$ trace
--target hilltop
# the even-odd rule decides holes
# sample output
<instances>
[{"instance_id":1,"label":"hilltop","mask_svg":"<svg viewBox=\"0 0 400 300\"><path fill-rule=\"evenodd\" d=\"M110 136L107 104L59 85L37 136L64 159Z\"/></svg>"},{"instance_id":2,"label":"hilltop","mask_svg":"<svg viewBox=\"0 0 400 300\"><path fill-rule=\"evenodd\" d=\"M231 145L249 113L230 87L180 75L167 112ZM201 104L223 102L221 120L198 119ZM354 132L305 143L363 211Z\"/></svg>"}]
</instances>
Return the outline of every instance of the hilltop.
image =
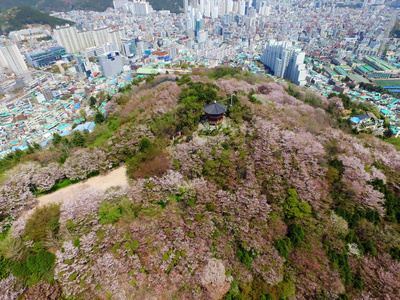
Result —
<instances>
[{"instance_id":1,"label":"hilltop","mask_svg":"<svg viewBox=\"0 0 400 300\"><path fill-rule=\"evenodd\" d=\"M73 22L65 20L50 16L30 7L14 7L10 9L1 13L0 16L0 33L5 35L12 31L19 30L27 27L27 25L33 24L50 25L53 29L56 25L73 24Z\"/></svg>"},{"instance_id":2,"label":"hilltop","mask_svg":"<svg viewBox=\"0 0 400 300\"><path fill-rule=\"evenodd\" d=\"M25 153L18 151L1 160L0 208L3 232L0 238L0 287L6 298L38 299L42 296L99 299L335 299L395 299L400 289L400 155L393 146L371 135L353 131L348 120L348 111L358 114L374 108L363 103L352 102L344 95L326 97L287 82L275 82L270 78L244 73L238 68L194 69L191 76L160 76L137 80L109 98L105 110L106 118L98 112L94 118L96 129L87 135L76 132L69 137L54 136L53 145L45 151L33 146ZM37 207L34 194L45 194L108 171L122 162L125 166L129 184L104 191L93 186L56 204ZM211 126L201 121L204 105L216 101L227 105L226 119L220 126Z\"/></svg>"},{"instance_id":3,"label":"hilltop","mask_svg":"<svg viewBox=\"0 0 400 300\"><path fill-rule=\"evenodd\" d=\"M25 6L37 9L46 12L62 11L77 10L84 10L105 11L109 7L113 7L113 1L111 0L66 0L3 0L0 9L0 11L9 9L16 6ZM149 2L153 7L154 9L159 10L166 9L176 13L180 12L180 7L183 7L183 1L173 0L162 1L158 0L149 0Z\"/></svg>"}]
</instances>

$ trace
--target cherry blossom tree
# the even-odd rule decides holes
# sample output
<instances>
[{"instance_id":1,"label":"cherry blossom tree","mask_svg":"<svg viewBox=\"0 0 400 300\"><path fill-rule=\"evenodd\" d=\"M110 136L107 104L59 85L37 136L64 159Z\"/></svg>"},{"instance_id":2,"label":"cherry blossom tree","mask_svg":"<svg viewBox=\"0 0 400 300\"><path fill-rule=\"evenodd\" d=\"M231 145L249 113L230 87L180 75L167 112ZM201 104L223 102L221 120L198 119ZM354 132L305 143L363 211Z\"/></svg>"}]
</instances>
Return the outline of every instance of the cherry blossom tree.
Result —
<instances>
[{"instance_id":1,"label":"cherry blossom tree","mask_svg":"<svg viewBox=\"0 0 400 300\"><path fill-rule=\"evenodd\" d=\"M34 175L32 179L32 184L36 186L36 188L42 191L46 191L52 188L55 184L57 182L64 178L64 173L62 168L58 163L52 162L54 163L50 163L47 167L40 168Z\"/></svg>"},{"instance_id":2,"label":"cherry blossom tree","mask_svg":"<svg viewBox=\"0 0 400 300\"><path fill-rule=\"evenodd\" d=\"M78 179L86 179L87 175L93 172L98 171L103 172L109 168L109 162L107 161L105 153L97 148L93 149L80 149L73 153L68 157L63 166L65 175L68 178L73 180Z\"/></svg>"}]
</instances>

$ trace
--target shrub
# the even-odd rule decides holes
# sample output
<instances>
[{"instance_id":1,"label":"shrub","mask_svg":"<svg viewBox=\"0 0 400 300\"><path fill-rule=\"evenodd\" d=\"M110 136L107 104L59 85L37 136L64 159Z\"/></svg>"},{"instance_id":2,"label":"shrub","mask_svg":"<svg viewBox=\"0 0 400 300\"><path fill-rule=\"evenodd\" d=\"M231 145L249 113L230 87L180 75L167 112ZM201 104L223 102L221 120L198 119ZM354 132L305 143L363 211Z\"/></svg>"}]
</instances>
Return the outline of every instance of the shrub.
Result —
<instances>
[{"instance_id":1,"label":"shrub","mask_svg":"<svg viewBox=\"0 0 400 300\"><path fill-rule=\"evenodd\" d=\"M228 292L225 297L225 300L237 300L241 299L241 293L240 291L238 282L235 280L233 280L231 284L231 286Z\"/></svg>"},{"instance_id":2,"label":"shrub","mask_svg":"<svg viewBox=\"0 0 400 300\"><path fill-rule=\"evenodd\" d=\"M30 276L31 274L31 273L27 266L27 263L23 261L24 262L18 261L20 262L15 262L12 266L12 273L15 277L22 278L26 278Z\"/></svg>"},{"instance_id":3,"label":"shrub","mask_svg":"<svg viewBox=\"0 0 400 300\"><path fill-rule=\"evenodd\" d=\"M139 143L139 150L140 152L144 152L151 147L152 147L153 144L151 142L148 138L145 137L141 139Z\"/></svg>"},{"instance_id":4,"label":"shrub","mask_svg":"<svg viewBox=\"0 0 400 300\"><path fill-rule=\"evenodd\" d=\"M257 251L256 251L252 249L248 250L243 248L241 246L237 252L237 256L240 261L246 266L248 270L250 270L252 262L253 262L254 258L256 258L258 254Z\"/></svg>"},{"instance_id":5,"label":"shrub","mask_svg":"<svg viewBox=\"0 0 400 300\"><path fill-rule=\"evenodd\" d=\"M10 258L14 260L18 260L23 259L25 256L26 258L27 250L21 238L15 238L10 234L9 234L1 241L0 242L0 255L4 256L6 258Z\"/></svg>"},{"instance_id":6,"label":"shrub","mask_svg":"<svg viewBox=\"0 0 400 300\"><path fill-rule=\"evenodd\" d=\"M80 246L80 242L79 238L76 238L73 240L73 244L75 247L79 247Z\"/></svg>"},{"instance_id":7,"label":"shrub","mask_svg":"<svg viewBox=\"0 0 400 300\"><path fill-rule=\"evenodd\" d=\"M136 178L142 178L146 176L154 177L155 176L160 177L168 171L171 167L171 163L169 158L167 154L163 152L157 156L151 159L145 161L140 164L139 170L133 173L133 177Z\"/></svg>"},{"instance_id":8,"label":"shrub","mask_svg":"<svg viewBox=\"0 0 400 300\"><path fill-rule=\"evenodd\" d=\"M27 267L31 273L43 274L48 271L53 267L56 257L53 253L44 250L40 250L37 255L32 255L28 256L27 261Z\"/></svg>"},{"instance_id":9,"label":"shrub","mask_svg":"<svg viewBox=\"0 0 400 300\"><path fill-rule=\"evenodd\" d=\"M135 251L136 252L140 244L138 240L135 239L135 240L131 242L127 242L125 243L123 248L126 250L129 250L128 254L132 255Z\"/></svg>"},{"instance_id":10,"label":"shrub","mask_svg":"<svg viewBox=\"0 0 400 300\"><path fill-rule=\"evenodd\" d=\"M289 196L286 200L284 204L284 211L286 219L291 219L302 218L310 216L311 212L311 206L307 203L303 203L298 200L297 195L297 191L294 189L288 189L288 192Z\"/></svg>"},{"instance_id":11,"label":"shrub","mask_svg":"<svg viewBox=\"0 0 400 300\"><path fill-rule=\"evenodd\" d=\"M370 239L369 239L364 243L363 244L365 252L366 253L372 254L370 255L372 256L376 256L377 254L377 249L374 244L372 240Z\"/></svg>"},{"instance_id":12,"label":"shrub","mask_svg":"<svg viewBox=\"0 0 400 300\"><path fill-rule=\"evenodd\" d=\"M48 231L52 231L53 233L57 233L59 228L58 220L60 213L60 204L48 204L48 205L37 207L26 223L25 229L25 233L28 239L32 240L35 242L40 242L44 240L48 234Z\"/></svg>"},{"instance_id":13,"label":"shrub","mask_svg":"<svg viewBox=\"0 0 400 300\"><path fill-rule=\"evenodd\" d=\"M104 202L100 205L99 210L99 215L101 224L112 224L118 221L118 218L122 216L121 211L118 205L112 206L108 203Z\"/></svg>"},{"instance_id":14,"label":"shrub","mask_svg":"<svg viewBox=\"0 0 400 300\"><path fill-rule=\"evenodd\" d=\"M12 266L11 260L6 258L2 256L0 256L0 280L1 280L8 277L9 275L11 264Z\"/></svg>"}]
</instances>

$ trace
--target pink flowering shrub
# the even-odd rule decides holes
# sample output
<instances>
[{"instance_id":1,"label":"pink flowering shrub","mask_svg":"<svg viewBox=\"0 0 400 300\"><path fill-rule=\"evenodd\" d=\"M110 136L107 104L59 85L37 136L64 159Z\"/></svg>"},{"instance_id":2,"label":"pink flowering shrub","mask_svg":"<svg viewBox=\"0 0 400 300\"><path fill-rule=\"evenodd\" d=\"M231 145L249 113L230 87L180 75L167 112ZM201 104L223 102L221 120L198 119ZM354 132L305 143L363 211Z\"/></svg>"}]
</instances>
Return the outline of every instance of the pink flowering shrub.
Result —
<instances>
[{"instance_id":1,"label":"pink flowering shrub","mask_svg":"<svg viewBox=\"0 0 400 300\"><path fill-rule=\"evenodd\" d=\"M1 290L0 299L3 300L10 300L17 299L19 295L23 293L24 289L18 281L16 277L15 278L12 274L5 278L1 280L0 281L0 292Z\"/></svg>"}]
</instances>

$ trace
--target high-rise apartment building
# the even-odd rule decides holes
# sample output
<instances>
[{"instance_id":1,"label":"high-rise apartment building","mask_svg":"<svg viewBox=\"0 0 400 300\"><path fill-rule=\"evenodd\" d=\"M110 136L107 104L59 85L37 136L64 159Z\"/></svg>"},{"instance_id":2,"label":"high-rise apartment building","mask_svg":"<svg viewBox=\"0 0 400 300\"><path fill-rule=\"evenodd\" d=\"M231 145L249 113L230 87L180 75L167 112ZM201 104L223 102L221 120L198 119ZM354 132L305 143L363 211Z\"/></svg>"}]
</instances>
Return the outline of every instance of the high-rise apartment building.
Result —
<instances>
[{"instance_id":1,"label":"high-rise apartment building","mask_svg":"<svg viewBox=\"0 0 400 300\"><path fill-rule=\"evenodd\" d=\"M307 82L305 81L306 73L306 69L304 63L305 53L301 51L301 49L294 47L288 42L271 40L267 45L260 60L264 64L268 67L273 71L275 76L283 78L287 78L298 85L303 85Z\"/></svg>"},{"instance_id":2,"label":"high-rise apartment building","mask_svg":"<svg viewBox=\"0 0 400 300\"><path fill-rule=\"evenodd\" d=\"M93 37L95 44L95 46L99 47L108 42L111 42L111 39L109 33L109 29L106 27L102 27L104 28L99 28L92 31Z\"/></svg>"},{"instance_id":3,"label":"high-rise apartment building","mask_svg":"<svg viewBox=\"0 0 400 300\"><path fill-rule=\"evenodd\" d=\"M117 29L109 32L110 38L111 38L111 42L117 44L119 49L117 50L122 51L122 39L125 38L125 31L122 27L121 29Z\"/></svg>"},{"instance_id":4,"label":"high-rise apartment building","mask_svg":"<svg viewBox=\"0 0 400 300\"><path fill-rule=\"evenodd\" d=\"M77 53L81 50L83 49L78 34L78 32L75 26L69 26L68 24L64 26L57 26L55 30L54 31L56 40L57 40L59 44L65 48L67 52L72 53Z\"/></svg>"},{"instance_id":5,"label":"high-rise apartment building","mask_svg":"<svg viewBox=\"0 0 400 300\"><path fill-rule=\"evenodd\" d=\"M4 59L3 64L5 60L6 64L6 68L7 67L18 77L23 77L29 73L29 71L21 54L17 46L13 44L9 44L11 45L5 45L0 47L0 52L1 52Z\"/></svg>"},{"instance_id":6,"label":"high-rise apartment building","mask_svg":"<svg viewBox=\"0 0 400 300\"><path fill-rule=\"evenodd\" d=\"M152 13L153 12L153 8L152 7L148 2L141 0L134 0L133 2L129 2L129 11L135 16L146 16Z\"/></svg>"}]
</instances>

